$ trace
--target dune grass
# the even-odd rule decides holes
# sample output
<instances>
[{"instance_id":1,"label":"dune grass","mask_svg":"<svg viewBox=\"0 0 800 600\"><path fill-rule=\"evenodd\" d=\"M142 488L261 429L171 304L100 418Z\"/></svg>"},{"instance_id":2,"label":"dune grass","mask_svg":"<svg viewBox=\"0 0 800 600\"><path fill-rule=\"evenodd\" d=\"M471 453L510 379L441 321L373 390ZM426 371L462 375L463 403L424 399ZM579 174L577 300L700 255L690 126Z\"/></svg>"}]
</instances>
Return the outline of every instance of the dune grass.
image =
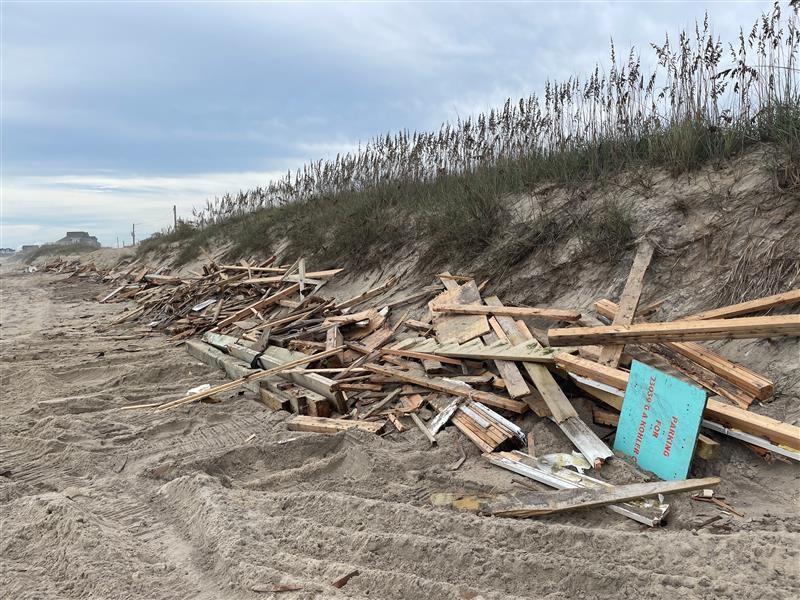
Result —
<instances>
[{"instance_id":1,"label":"dune grass","mask_svg":"<svg viewBox=\"0 0 800 600\"><path fill-rule=\"evenodd\" d=\"M543 94L505 103L502 108L444 125L436 132L407 132L376 137L356 152L310 163L283 178L261 187L206 201L205 207L194 211L190 235L183 231L143 243L142 250L179 241L183 261L215 236L233 241L232 254L267 253L275 239L288 239L291 253L353 263L387 254L406 244L417 244L425 261L464 264L491 247L502 247L509 235L515 238L506 245L511 263L575 225L563 220L559 229L547 214L526 226L510 217L507 199L546 184L577 187L635 169L656 168L677 175L727 160L760 143L770 149L768 167L774 171L777 193L800 192L800 92L798 88L797 57L800 44L797 9L782 11L778 3L750 29L727 43L714 38L708 18L692 31L652 47L657 65L652 72L644 73L640 56L633 50L621 61L612 43L610 60L587 77L545 83ZM579 226L582 249L614 252L618 247L610 238L626 244L632 231L629 207L608 203L590 210Z\"/></svg>"}]
</instances>

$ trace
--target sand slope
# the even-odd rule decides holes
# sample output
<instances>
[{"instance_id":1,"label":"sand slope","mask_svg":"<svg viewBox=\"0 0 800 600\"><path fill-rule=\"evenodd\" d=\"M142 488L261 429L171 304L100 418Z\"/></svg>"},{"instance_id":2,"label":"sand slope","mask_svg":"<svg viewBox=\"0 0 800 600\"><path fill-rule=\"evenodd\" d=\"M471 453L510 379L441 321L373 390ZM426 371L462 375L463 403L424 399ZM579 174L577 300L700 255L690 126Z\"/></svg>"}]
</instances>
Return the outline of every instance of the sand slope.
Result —
<instances>
[{"instance_id":1,"label":"sand slope","mask_svg":"<svg viewBox=\"0 0 800 600\"><path fill-rule=\"evenodd\" d=\"M118 410L123 405L171 399L200 383L221 383L222 376L134 324L104 332L97 327L119 315L120 305L100 305L92 299L103 287L40 273L3 275L0 472L1 529L0 550L0 596L8 598L570 598L794 598L800 595L797 465L765 464L734 443L725 441L725 465L709 466L724 478L720 491L746 512L745 519L725 517L714 526L695 531L691 528L719 511L683 497L674 502L675 516L668 527L651 531L603 510L524 521L472 516L429 507L430 492L516 490L512 475L487 465L465 439L468 461L455 472L448 467L459 457L454 428L445 430L439 448L429 450L418 432L381 438L352 431L332 437L286 431L287 413L272 413L248 395L230 395L223 403L197 405L164 414ZM537 440L559 445L558 431L545 422L536 424ZM355 569L361 573L338 591L330 582ZM275 585L296 585L303 590L272 595Z\"/></svg>"}]
</instances>

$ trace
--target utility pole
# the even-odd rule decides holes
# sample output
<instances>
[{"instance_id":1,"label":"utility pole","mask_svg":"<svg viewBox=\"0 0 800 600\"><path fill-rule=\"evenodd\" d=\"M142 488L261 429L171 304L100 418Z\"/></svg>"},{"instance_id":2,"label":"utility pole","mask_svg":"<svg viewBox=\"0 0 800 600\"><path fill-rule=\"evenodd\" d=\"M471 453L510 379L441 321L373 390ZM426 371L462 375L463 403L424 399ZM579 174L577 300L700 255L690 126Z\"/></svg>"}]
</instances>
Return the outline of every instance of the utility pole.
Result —
<instances>
[{"instance_id":1,"label":"utility pole","mask_svg":"<svg viewBox=\"0 0 800 600\"><path fill-rule=\"evenodd\" d=\"M131 233L132 239L132 245L134 246L136 245L135 230L135 224L136 223L132 224L132 229Z\"/></svg>"},{"instance_id":2,"label":"utility pole","mask_svg":"<svg viewBox=\"0 0 800 600\"><path fill-rule=\"evenodd\" d=\"M119 236L117 236L116 239L116 247L118 248L120 247Z\"/></svg>"},{"instance_id":3,"label":"utility pole","mask_svg":"<svg viewBox=\"0 0 800 600\"><path fill-rule=\"evenodd\" d=\"M176 205L173 205L173 212L174 228L173 232L177 232L177 218Z\"/></svg>"}]
</instances>

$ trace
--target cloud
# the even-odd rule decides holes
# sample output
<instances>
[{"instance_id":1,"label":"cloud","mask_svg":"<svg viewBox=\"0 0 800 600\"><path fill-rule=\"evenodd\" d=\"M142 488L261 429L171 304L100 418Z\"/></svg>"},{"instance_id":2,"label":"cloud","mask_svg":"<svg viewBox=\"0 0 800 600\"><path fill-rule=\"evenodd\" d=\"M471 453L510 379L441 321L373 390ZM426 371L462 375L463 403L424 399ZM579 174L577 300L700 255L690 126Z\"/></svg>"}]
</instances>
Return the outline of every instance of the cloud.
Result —
<instances>
[{"instance_id":1,"label":"cloud","mask_svg":"<svg viewBox=\"0 0 800 600\"><path fill-rule=\"evenodd\" d=\"M374 136L405 129L422 130L502 104L507 97L514 99L541 91L545 79L586 73L607 59L610 38L624 54L632 44L647 55L649 44L692 24L708 8L718 33L730 38L772 2L765 0L753 3L544 3L145 3L19 3L3 5L3 235L15 244L61 236L66 224L79 229L92 228L106 245L127 234L132 222L142 223L142 233L169 225L173 203L185 214L209 197L265 183L271 176L301 167L305 161L355 149Z\"/></svg>"},{"instance_id":2,"label":"cloud","mask_svg":"<svg viewBox=\"0 0 800 600\"><path fill-rule=\"evenodd\" d=\"M66 175L19 177L4 181L2 221L0 228L5 246L17 247L25 243L53 241L64 235L67 229L87 230L98 237L103 245L115 245L117 237L128 242L132 223L136 223L139 240L172 224L172 206L176 204L179 217L190 218L193 207L202 205L205 199L231 191L263 185L272 178L280 176L279 172L240 172L236 173L209 173L186 176L158 177L118 175L111 173L101 173L93 175Z\"/></svg>"}]
</instances>

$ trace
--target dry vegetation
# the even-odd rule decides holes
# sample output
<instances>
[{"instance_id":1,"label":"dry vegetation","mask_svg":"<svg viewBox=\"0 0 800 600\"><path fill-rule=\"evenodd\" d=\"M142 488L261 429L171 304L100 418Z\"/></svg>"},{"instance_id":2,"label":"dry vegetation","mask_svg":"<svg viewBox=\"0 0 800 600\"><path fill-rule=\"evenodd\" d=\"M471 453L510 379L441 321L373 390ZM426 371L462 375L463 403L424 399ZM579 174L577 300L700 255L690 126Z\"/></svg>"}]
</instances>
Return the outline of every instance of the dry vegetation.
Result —
<instances>
[{"instance_id":1,"label":"dry vegetation","mask_svg":"<svg viewBox=\"0 0 800 600\"><path fill-rule=\"evenodd\" d=\"M419 242L428 257L458 266L487 250L507 249L505 263L512 264L536 246L548 244L577 226L582 248L589 253L611 256L631 238L632 226L630 207L614 202L578 209L570 219L542 212L523 227L512 218L506 197L529 192L546 183L573 187L601 182L610 176L656 166L675 175L728 159L759 143L767 147L777 193L797 194L800 189L800 92L798 88L797 59L800 37L796 7L781 11L778 4L730 44L714 38L708 20L662 44L652 46L657 65L651 72L644 72L642 59L633 49L622 61L612 44L610 62L586 77L545 83L544 93L513 102L509 99L501 109L443 125L438 132L407 132L377 137L356 152L313 162L265 186L207 201L205 207L194 211L192 223L158 235L142 244L143 252L174 242L182 243L178 263L192 259L202 245L219 236L233 241L233 254L267 253L274 239L289 238L288 252L355 263L367 256L380 257L409 242Z\"/></svg>"}]
</instances>

